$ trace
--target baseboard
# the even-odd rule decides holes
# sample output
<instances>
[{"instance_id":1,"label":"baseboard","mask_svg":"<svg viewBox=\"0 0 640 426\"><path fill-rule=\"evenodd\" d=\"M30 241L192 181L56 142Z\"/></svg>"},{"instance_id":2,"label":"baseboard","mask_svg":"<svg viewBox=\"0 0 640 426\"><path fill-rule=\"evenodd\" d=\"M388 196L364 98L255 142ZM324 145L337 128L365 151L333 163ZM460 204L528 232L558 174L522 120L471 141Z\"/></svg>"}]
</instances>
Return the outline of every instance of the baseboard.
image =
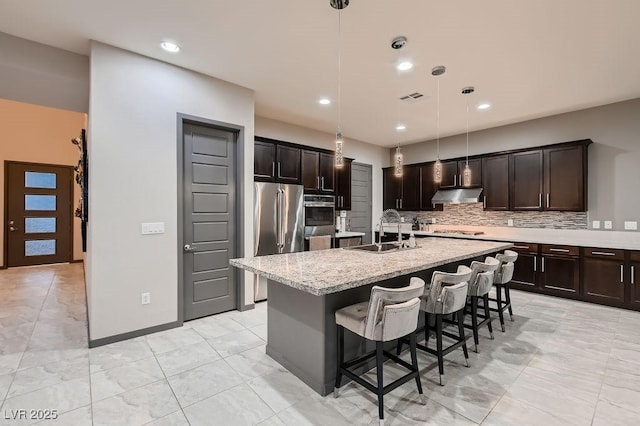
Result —
<instances>
[{"instance_id":1,"label":"baseboard","mask_svg":"<svg viewBox=\"0 0 640 426\"><path fill-rule=\"evenodd\" d=\"M89 340L89 348L93 348L134 338L149 334L174 328L180 327L183 323L179 321L172 322L151 327L120 334L103 338L93 340Z\"/></svg>"},{"instance_id":2,"label":"baseboard","mask_svg":"<svg viewBox=\"0 0 640 426\"><path fill-rule=\"evenodd\" d=\"M241 312L251 310L255 308L255 303L251 304L241 305L237 310Z\"/></svg>"},{"instance_id":3,"label":"baseboard","mask_svg":"<svg viewBox=\"0 0 640 426\"><path fill-rule=\"evenodd\" d=\"M85 261L82 259L78 259L76 260L72 260L68 263L82 263Z\"/></svg>"}]
</instances>

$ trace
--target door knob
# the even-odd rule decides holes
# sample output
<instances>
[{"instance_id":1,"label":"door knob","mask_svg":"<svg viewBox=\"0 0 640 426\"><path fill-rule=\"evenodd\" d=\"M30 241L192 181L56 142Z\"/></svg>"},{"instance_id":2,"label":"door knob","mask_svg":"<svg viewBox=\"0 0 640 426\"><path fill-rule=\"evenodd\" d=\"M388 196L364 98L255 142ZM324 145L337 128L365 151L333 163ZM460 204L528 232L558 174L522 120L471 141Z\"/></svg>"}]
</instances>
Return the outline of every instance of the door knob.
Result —
<instances>
[{"instance_id":1,"label":"door knob","mask_svg":"<svg viewBox=\"0 0 640 426\"><path fill-rule=\"evenodd\" d=\"M189 253L191 253L196 252L196 248L191 246L190 244L185 244L183 248L184 252Z\"/></svg>"}]
</instances>

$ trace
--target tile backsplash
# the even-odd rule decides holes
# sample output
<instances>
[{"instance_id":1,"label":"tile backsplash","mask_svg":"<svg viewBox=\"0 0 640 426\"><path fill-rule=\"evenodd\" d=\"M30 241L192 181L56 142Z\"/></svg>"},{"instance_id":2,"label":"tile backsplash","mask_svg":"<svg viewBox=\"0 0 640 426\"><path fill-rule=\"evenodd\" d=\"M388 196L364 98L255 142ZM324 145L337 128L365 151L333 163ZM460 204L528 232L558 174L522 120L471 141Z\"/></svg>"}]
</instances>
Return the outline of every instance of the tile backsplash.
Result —
<instances>
[{"instance_id":1,"label":"tile backsplash","mask_svg":"<svg viewBox=\"0 0 640 426\"><path fill-rule=\"evenodd\" d=\"M444 211L426 212L428 211L412 212L405 211L400 213L405 217L405 221L409 221L415 218L436 218L436 224L449 225L495 226L508 226L508 219L513 220L513 226L521 228L579 229L588 229L588 216L586 212L528 211L484 211L482 203L466 203L464 204L444 204Z\"/></svg>"}]
</instances>

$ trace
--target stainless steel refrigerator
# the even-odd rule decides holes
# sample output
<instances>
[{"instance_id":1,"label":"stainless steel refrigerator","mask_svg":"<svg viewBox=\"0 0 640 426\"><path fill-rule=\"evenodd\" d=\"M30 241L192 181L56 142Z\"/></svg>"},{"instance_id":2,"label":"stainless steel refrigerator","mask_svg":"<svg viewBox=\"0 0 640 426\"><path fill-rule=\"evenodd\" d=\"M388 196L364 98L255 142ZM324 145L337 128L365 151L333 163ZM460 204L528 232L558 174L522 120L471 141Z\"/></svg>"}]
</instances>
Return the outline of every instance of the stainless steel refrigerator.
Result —
<instances>
[{"instance_id":1,"label":"stainless steel refrigerator","mask_svg":"<svg viewBox=\"0 0 640 426\"><path fill-rule=\"evenodd\" d=\"M258 256L274 254L298 252L304 250L304 221L303 186L286 184L254 182L254 255ZM266 299L266 281L256 276L255 289L255 301Z\"/></svg>"}]
</instances>

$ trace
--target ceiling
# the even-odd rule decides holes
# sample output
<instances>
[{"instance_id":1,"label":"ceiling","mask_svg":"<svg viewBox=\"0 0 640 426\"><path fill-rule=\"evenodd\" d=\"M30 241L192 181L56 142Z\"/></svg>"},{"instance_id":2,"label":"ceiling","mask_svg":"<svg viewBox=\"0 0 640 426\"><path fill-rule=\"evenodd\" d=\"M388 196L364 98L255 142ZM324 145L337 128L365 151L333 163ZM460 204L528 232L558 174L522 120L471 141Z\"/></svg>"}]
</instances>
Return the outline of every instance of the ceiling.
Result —
<instances>
[{"instance_id":1,"label":"ceiling","mask_svg":"<svg viewBox=\"0 0 640 426\"><path fill-rule=\"evenodd\" d=\"M440 79L440 136L464 133L466 102L470 104L469 127L474 130L640 97L640 0L521 0L447 1L417 0L351 0L350 6L342 11L342 128L345 136L385 147L436 138L436 78L431 75L432 66L446 65L447 71ZM194 70L255 90L255 110L258 115L329 132L336 131L337 111L338 12L330 7L329 0L191 0L187 1L167 0L93 0L19 1L1 0L0 5L0 31L78 53L88 54L90 38ZM176 40L183 48L179 54L164 53L158 45L164 39ZM399 34L408 37L408 45L398 52L390 48L390 41ZM394 65L404 57L413 60L414 69L400 74ZM406 104L398 98L415 91L425 95L420 102ZM476 93L463 97L460 90L467 85L475 86ZM327 107L318 104L320 96L331 97L335 102ZM492 108L477 112L475 105L490 101ZM399 133L394 128L401 121L408 129Z\"/></svg>"}]
</instances>

